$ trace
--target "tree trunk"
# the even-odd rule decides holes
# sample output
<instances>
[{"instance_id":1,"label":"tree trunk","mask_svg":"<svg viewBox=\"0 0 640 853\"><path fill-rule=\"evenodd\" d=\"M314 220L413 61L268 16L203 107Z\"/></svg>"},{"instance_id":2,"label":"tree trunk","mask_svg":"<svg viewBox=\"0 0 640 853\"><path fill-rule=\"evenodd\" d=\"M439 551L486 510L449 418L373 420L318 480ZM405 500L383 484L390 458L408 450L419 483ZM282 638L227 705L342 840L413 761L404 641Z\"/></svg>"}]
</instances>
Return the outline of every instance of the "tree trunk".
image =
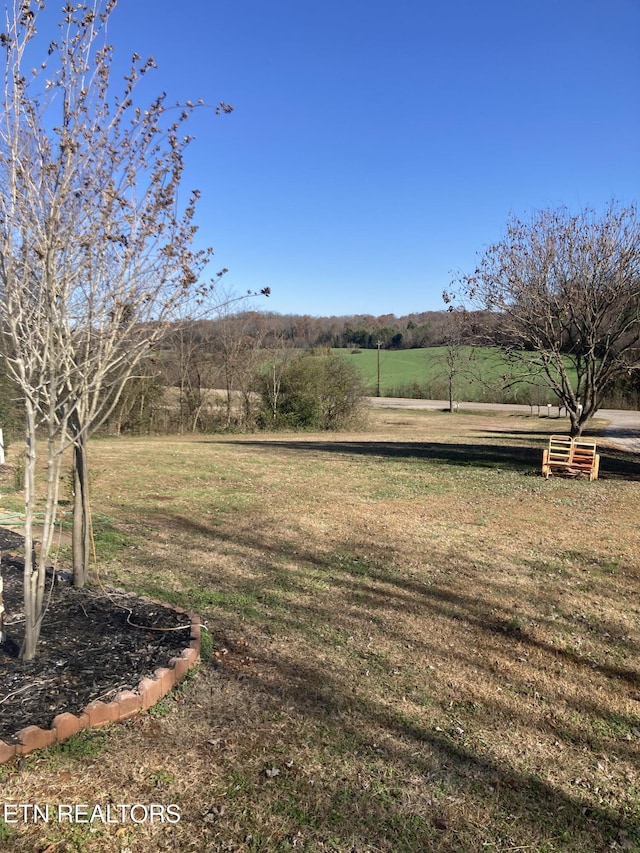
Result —
<instances>
[{"instance_id":1,"label":"tree trunk","mask_svg":"<svg viewBox=\"0 0 640 853\"><path fill-rule=\"evenodd\" d=\"M232 386L231 377L227 368L225 372L226 407L226 425L227 429L230 428L232 420Z\"/></svg>"},{"instance_id":2,"label":"tree trunk","mask_svg":"<svg viewBox=\"0 0 640 853\"><path fill-rule=\"evenodd\" d=\"M3 590L3 579L0 566L0 644L4 643L5 639L4 618Z\"/></svg>"},{"instance_id":3,"label":"tree trunk","mask_svg":"<svg viewBox=\"0 0 640 853\"><path fill-rule=\"evenodd\" d=\"M73 483L74 496L72 540L73 582L76 588L83 587L87 578L91 549L90 512L88 482L88 471L86 437L82 434L76 438L74 446L74 460Z\"/></svg>"},{"instance_id":4,"label":"tree trunk","mask_svg":"<svg viewBox=\"0 0 640 853\"><path fill-rule=\"evenodd\" d=\"M23 589L25 624L24 638L20 652L20 657L26 660L34 659L40 632L40 623L41 609L38 605L38 569L34 547L33 527L35 506L34 497L36 454L35 450L36 424L35 412L27 400L25 461L24 470L24 506L25 512Z\"/></svg>"}]
</instances>

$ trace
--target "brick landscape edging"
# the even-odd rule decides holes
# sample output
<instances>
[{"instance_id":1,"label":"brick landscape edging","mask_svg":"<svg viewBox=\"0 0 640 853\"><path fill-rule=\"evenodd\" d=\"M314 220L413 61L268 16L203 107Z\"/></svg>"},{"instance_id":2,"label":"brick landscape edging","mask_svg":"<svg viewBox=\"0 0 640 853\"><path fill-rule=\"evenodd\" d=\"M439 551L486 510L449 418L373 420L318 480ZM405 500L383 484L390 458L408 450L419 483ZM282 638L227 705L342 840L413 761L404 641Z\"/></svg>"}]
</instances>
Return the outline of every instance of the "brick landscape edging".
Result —
<instances>
[{"instance_id":1,"label":"brick landscape edging","mask_svg":"<svg viewBox=\"0 0 640 853\"><path fill-rule=\"evenodd\" d=\"M179 655L170 659L167 667L160 667L155 670L153 678L145 677L140 680L136 691L124 690L119 692L112 701L105 703L97 700L88 704L77 716L67 712L56 715L49 730L32 725L21 729L15 736L18 744L8 744L0 739L0 764L38 749L45 748L69 738L86 728L92 728L127 719L149 709L170 691L198 661L200 656L201 619L193 614L186 614L191 621L190 644ZM179 613L184 612L177 608L173 608Z\"/></svg>"}]
</instances>

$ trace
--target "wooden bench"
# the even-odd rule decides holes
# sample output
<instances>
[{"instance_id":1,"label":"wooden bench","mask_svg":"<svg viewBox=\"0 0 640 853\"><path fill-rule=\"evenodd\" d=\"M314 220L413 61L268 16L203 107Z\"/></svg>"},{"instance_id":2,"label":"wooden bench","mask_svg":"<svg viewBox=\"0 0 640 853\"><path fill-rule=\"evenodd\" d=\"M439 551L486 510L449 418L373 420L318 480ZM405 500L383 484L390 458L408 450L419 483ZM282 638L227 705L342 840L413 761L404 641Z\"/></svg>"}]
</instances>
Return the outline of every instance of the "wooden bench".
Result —
<instances>
[{"instance_id":1,"label":"wooden bench","mask_svg":"<svg viewBox=\"0 0 640 853\"><path fill-rule=\"evenodd\" d=\"M596 452L596 443L594 439L578 438L571 438L567 436L552 435L549 440L549 446L543 452L542 473L547 479L555 471L570 476L578 476L582 474L588 474L591 481L598 479L600 456Z\"/></svg>"}]
</instances>

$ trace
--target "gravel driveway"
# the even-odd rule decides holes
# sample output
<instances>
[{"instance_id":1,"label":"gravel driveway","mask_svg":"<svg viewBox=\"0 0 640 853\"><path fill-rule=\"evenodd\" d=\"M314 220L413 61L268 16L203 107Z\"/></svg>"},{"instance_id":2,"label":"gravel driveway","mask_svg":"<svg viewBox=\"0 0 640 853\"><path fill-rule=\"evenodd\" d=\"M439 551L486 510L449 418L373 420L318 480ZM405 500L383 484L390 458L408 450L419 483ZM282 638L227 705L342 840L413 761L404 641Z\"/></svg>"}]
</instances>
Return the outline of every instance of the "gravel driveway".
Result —
<instances>
[{"instance_id":1,"label":"gravel driveway","mask_svg":"<svg viewBox=\"0 0 640 853\"><path fill-rule=\"evenodd\" d=\"M609 421L603 435L618 447L633 453L640 454L640 412L636 411L608 410L604 409L597 412L597 416Z\"/></svg>"}]
</instances>

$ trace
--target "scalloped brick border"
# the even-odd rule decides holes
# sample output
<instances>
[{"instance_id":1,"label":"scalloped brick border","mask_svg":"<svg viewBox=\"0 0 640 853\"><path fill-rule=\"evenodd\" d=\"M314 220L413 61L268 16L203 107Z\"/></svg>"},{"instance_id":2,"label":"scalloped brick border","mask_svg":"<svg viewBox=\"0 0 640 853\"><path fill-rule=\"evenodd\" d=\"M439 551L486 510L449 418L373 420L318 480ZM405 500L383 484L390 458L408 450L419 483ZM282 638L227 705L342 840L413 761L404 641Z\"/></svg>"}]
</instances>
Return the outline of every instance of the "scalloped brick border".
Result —
<instances>
[{"instance_id":1,"label":"scalloped brick border","mask_svg":"<svg viewBox=\"0 0 640 853\"><path fill-rule=\"evenodd\" d=\"M174 607L176 612L185 614L191 621L190 644L178 656L170 659L167 666L156 669L153 678L145 677L138 684L137 691L123 690L118 693L111 702L105 703L97 700L90 703L77 716L68 712L57 715L48 730L33 725L23 728L16 734L17 744L8 744L0 739L0 765L14 758L68 739L83 729L97 727L113 722L128 719L150 708L169 692L200 659L201 620L198 616ZM164 603L156 601L160 606L167 607Z\"/></svg>"}]
</instances>

